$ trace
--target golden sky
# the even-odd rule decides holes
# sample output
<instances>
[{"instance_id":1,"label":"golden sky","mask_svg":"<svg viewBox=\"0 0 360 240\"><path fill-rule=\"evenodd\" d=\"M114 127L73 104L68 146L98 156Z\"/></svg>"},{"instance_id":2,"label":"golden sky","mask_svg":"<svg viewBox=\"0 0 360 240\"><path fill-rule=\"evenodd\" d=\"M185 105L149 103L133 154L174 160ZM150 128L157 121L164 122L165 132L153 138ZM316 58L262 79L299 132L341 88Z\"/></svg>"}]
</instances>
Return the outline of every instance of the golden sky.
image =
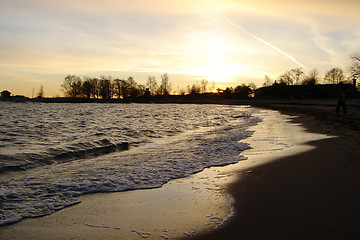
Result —
<instances>
[{"instance_id":1,"label":"golden sky","mask_svg":"<svg viewBox=\"0 0 360 240\"><path fill-rule=\"evenodd\" d=\"M168 73L173 89L182 88L204 78L220 86L234 86L244 83L254 82L258 87L262 85L264 75L269 75L274 79L287 70L302 67L306 73L315 67L321 74L334 67L341 67L346 73L349 63L349 54L360 49L360 37L359 18L360 0L304 0L274 1L256 0L246 1L224 0L98 0L0 0L0 90L6 89L15 94L22 94L31 97L33 89L37 90L43 85L46 96L61 95L60 86L67 74L96 77L107 75L122 78L133 76L138 83L145 84L148 75L154 75L159 82L161 74Z\"/></svg>"}]
</instances>

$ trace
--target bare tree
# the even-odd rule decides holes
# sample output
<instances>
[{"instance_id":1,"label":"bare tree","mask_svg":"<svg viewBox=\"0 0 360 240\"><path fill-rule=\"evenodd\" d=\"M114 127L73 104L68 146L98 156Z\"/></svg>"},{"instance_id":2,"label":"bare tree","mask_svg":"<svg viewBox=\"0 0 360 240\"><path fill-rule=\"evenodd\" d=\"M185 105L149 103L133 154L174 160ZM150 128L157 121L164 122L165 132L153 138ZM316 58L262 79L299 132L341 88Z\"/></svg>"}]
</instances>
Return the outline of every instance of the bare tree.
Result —
<instances>
[{"instance_id":1,"label":"bare tree","mask_svg":"<svg viewBox=\"0 0 360 240\"><path fill-rule=\"evenodd\" d=\"M288 85L299 84L300 84L302 78L304 73L303 72L301 68L295 68L297 69L292 69L286 72L282 75L281 75L279 79L280 83Z\"/></svg>"},{"instance_id":2,"label":"bare tree","mask_svg":"<svg viewBox=\"0 0 360 240\"><path fill-rule=\"evenodd\" d=\"M99 98L99 79L95 78L91 78L90 80L91 86L91 97L95 98Z\"/></svg>"},{"instance_id":3,"label":"bare tree","mask_svg":"<svg viewBox=\"0 0 360 240\"><path fill-rule=\"evenodd\" d=\"M44 96L44 94L43 85L41 84L39 91L37 95L37 98L43 98Z\"/></svg>"},{"instance_id":4,"label":"bare tree","mask_svg":"<svg viewBox=\"0 0 360 240\"><path fill-rule=\"evenodd\" d=\"M125 98L129 96L130 94L130 92L128 84L126 80L120 80L120 85L122 97Z\"/></svg>"},{"instance_id":5,"label":"bare tree","mask_svg":"<svg viewBox=\"0 0 360 240\"><path fill-rule=\"evenodd\" d=\"M122 96L121 81L123 80L118 79L114 79L113 82L113 86L114 94L117 98L121 98Z\"/></svg>"},{"instance_id":6,"label":"bare tree","mask_svg":"<svg viewBox=\"0 0 360 240\"><path fill-rule=\"evenodd\" d=\"M320 80L319 72L315 69L311 70L307 76L305 76L301 84L304 85L316 85Z\"/></svg>"},{"instance_id":7,"label":"bare tree","mask_svg":"<svg viewBox=\"0 0 360 240\"><path fill-rule=\"evenodd\" d=\"M138 85L134 79L133 77L129 77L126 82L127 82L127 85L130 97L137 97L139 93L138 90Z\"/></svg>"},{"instance_id":8,"label":"bare tree","mask_svg":"<svg viewBox=\"0 0 360 240\"><path fill-rule=\"evenodd\" d=\"M302 79L301 78L303 77L304 73L301 68L295 68L297 69L293 69L289 71L290 74L292 78L294 83L297 85L299 85L300 84Z\"/></svg>"},{"instance_id":9,"label":"bare tree","mask_svg":"<svg viewBox=\"0 0 360 240\"><path fill-rule=\"evenodd\" d=\"M189 94L192 95L198 94L201 93L201 88L197 82L195 85L194 83L191 87L190 89L189 87Z\"/></svg>"},{"instance_id":10,"label":"bare tree","mask_svg":"<svg viewBox=\"0 0 360 240\"><path fill-rule=\"evenodd\" d=\"M64 93L66 97L79 97L81 94L81 90L82 82L80 78L80 77L73 75L69 75L65 77L64 82L61 86Z\"/></svg>"},{"instance_id":11,"label":"bare tree","mask_svg":"<svg viewBox=\"0 0 360 240\"><path fill-rule=\"evenodd\" d=\"M267 87L272 86L273 82L269 76L267 74L266 76L265 74L264 79L263 87Z\"/></svg>"},{"instance_id":12,"label":"bare tree","mask_svg":"<svg viewBox=\"0 0 360 240\"><path fill-rule=\"evenodd\" d=\"M183 88L182 87L179 91L179 95L185 95L186 94L186 90Z\"/></svg>"},{"instance_id":13,"label":"bare tree","mask_svg":"<svg viewBox=\"0 0 360 240\"><path fill-rule=\"evenodd\" d=\"M83 96L89 98L91 97L92 87L91 79L88 77L84 77L84 81L82 82L82 86L81 91Z\"/></svg>"},{"instance_id":14,"label":"bare tree","mask_svg":"<svg viewBox=\"0 0 360 240\"><path fill-rule=\"evenodd\" d=\"M206 93L208 81L206 79L202 79L201 82L201 91L203 94Z\"/></svg>"},{"instance_id":15,"label":"bare tree","mask_svg":"<svg viewBox=\"0 0 360 240\"><path fill-rule=\"evenodd\" d=\"M350 67L350 71L353 78L356 79L360 77L360 52L356 52L350 55L350 60L351 58L352 63Z\"/></svg>"},{"instance_id":16,"label":"bare tree","mask_svg":"<svg viewBox=\"0 0 360 240\"><path fill-rule=\"evenodd\" d=\"M352 54L351 53L350 57L352 61L352 63L350 67L351 76L353 81L354 88L355 90L357 86L359 89L360 85L359 87L360 84L356 85L356 82L359 77L360 79L360 52L356 52Z\"/></svg>"},{"instance_id":17,"label":"bare tree","mask_svg":"<svg viewBox=\"0 0 360 240\"><path fill-rule=\"evenodd\" d=\"M289 72L288 70L287 72L286 72L282 75L280 76L279 80L281 84L290 85L291 85L295 82L294 81L292 77Z\"/></svg>"},{"instance_id":18,"label":"bare tree","mask_svg":"<svg viewBox=\"0 0 360 240\"><path fill-rule=\"evenodd\" d=\"M169 74L165 73L161 76L162 81L161 79L161 84L159 88L159 93L162 95L169 95L171 90L171 88L168 75Z\"/></svg>"},{"instance_id":19,"label":"bare tree","mask_svg":"<svg viewBox=\"0 0 360 240\"><path fill-rule=\"evenodd\" d=\"M112 96L113 91L112 90L112 86L111 82L112 80L110 76L106 77L105 76L101 76L100 78L99 85L99 90L100 96L104 99L110 99Z\"/></svg>"},{"instance_id":20,"label":"bare tree","mask_svg":"<svg viewBox=\"0 0 360 240\"><path fill-rule=\"evenodd\" d=\"M144 96L146 93L147 89L145 85L139 84L137 86L137 93L138 91L137 95L138 93L137 97L142 96Z\"/></svg>"},{"instance_id":21,"label":"bare tree","mask_svg":"<svg viewBox=\"0 0 360 240\"><path fill-rule=\"evenodd\" d=\"M338 68L333 68L327 72L324 78L324 81L328 83L336 84L343 81L345 78L342 69Z\"/></svg>"},{"instance_id":22,"label":"bare tree","mask_svg":"<svg viewBox=\"0 0 360 240\"><path fill-rule=\"evenodd\" d=\"M157 93L158 88L156 80L154 76L148 76L147 83L146 82L146 87L150 89L149 90L151 94L152 95L156 95Z\"/></svg>"}]
</instances>

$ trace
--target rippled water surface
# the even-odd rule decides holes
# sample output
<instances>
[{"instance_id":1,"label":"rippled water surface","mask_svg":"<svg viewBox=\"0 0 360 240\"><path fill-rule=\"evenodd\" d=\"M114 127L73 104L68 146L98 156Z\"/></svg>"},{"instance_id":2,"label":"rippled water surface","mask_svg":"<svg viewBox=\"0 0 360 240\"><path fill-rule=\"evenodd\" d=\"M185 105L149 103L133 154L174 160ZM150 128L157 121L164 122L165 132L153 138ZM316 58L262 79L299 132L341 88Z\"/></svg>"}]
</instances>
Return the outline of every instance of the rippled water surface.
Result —
<instances>
[{"instance_id":1,"label":"rippled water surface","mask_svg":"<svg viewBox=\"0 0 360 240\"><path fill-rule=\"evenodd\" d=\"M240 152L249 147L245 140L253 133L246 130L260 120L252 115L255 110L251 108L236 106L178 104L78 104L6 103L0 101L0 201L0 225L17 221L23 218L45 215L78 202L76 197L82 194L96 192L106 192L158 187L174 178L184 177L202 170L206 167L224 165L237 162L242 159Z\"/></svg>"}]
</instances>

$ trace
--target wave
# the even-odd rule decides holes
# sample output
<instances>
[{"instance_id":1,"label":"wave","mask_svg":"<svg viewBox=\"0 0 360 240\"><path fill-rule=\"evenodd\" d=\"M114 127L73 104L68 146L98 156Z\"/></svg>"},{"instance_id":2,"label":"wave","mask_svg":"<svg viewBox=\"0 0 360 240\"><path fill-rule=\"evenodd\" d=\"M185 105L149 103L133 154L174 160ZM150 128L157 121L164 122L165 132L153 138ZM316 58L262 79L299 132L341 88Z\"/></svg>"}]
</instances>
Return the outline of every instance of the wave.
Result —
<instances>
[{"instance_id":1,"label":"wave","mask_svg":"<svg viewBox=\"0 0 360 240\"><path fill-rule=\"evenodd\" d=\"M16 104L16 111L9 108L6 120L0 130L0 172L19 171L8 174L0 174L0 226L26 218L46 215L65 207L79 203L78 196L89 193L122 191L160 187L171 179L185 177L200 171L207 167L231 164L246 159L239 153L251 147L243 140L251 136L253 132L247 129L261 120L252 114L253 110L235 106L195 105L134 105L130 106L118 105L83 105L76 107L66 104L25 106ZM37 169L25 170L38 167Z\"/></svg>"},{"instance_id":2,"label":"wave","mask_svg":"<svg viewBox=\"0 0 360 240\"><path fill-rule=\"evenodd\" d=\"M65 162L85 158L94 157L114 152L128 150L129 148L129 142L123 142L115 143L110 140L105 138L98 141L78 143L72 145L61 147L61 146L49 148L47 152L41 153L19 153L14 155L0 154L0 173L4 173L10 171L24 171L28 169L40 166L53 164L59 162Z\"/></svg>"},{"instance_id":3,"label":"wave","mask_svg":"<svg viewBox=\"0 0 360 240\"><path fill-rule=\"evenodd\" d=\"M78 196L91 193L121 191L156 188L161 186L172 179L182 178L201 171L205 168L216 166L222 166L239 162L247 158L239 154L245 150L251 148L248 143L242 141L251 136L253 131L246 130L249 125L245 123L245 127L238 127L205 128L183 133L175 136L171 136L151 142L140 147L110 155L103 155L92 158L87 158L81 161L74 161L49 167L41 168L35 171L29 171L23 174L18 174L17 178L0 181L0 199L3 203L3 215L0 215L0 226L19 221L24 218L37 217L50 214L65 207L79 203ZM75 156L69 152L64 157ZM113 144L103 140L109 146Z\"/></svg>"}]
</instances>

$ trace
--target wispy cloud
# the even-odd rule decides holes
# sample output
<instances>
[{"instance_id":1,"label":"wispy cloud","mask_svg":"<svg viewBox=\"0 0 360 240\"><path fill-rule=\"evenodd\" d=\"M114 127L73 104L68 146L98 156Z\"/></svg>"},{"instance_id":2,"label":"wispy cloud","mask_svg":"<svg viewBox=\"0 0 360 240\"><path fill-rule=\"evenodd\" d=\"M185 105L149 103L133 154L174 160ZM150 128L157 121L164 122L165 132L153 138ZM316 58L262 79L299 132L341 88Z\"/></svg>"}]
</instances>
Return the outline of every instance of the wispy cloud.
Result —
<instances>
[{"instance_id":1,"label":"wispy cloud","mask_svg":"<svg viewBox=\"0 0 360 240\"><path fill-rule=\"evenodd\" d=\"M341 67L345 67L343 59L353 50L359 47L359 32L357 24L360 20L358 13L360 2L356 0L301 0L288 1L276 0L272 1L258 0L245 1L229 0L106 0L102 1L90 0L61 1L55 0L2 0L0 11L0 68L2 75L0 82L13 82L16 77L26 83L26 73L29 79L52 79L58 87L62 81L61 77L55 80L54 74L84 74L92 72L121 71L128 73L148 72L156 74L160 71L186 75L196 74L205 77L210 73L218 77L222 75L250 76L273 75L280 73L294 66L325 69L337 64ZM28 84L15 84L13 87L20 89ZM215 13L226 16L228 20L220 19ZM238 81L248 81L240 77Z\"/></svg>"},{"instance_id":2,"label":"wispy cloud","mask_svg":"<svg viewBox=\"0 0 360 240\"><path fill-rule=\"evenodd\" d=\"M223 19L238 29L254 38L259 41L273 49L279 53L283 55L295 63L304 68L306 67L298 61L293 57L281 50L277 47L264 40L259 37L258 37L247 31L241 27L237 24L228 19L229 18L223 17Z\"/></svg>"},{"instance_id":3,"label":"wispy cloud","mask_svg":"<svg viewBox=\"0 0 360 240\"><path fill-rule=\"evenodd\" d=\"M321 34L316 27L312 26L313 40L316 46L323 51L328 54L331 63L334 63L337 56L336 52L328 43L328 38L325 37L325 35Z\"/></svg>"}]
</instances>

